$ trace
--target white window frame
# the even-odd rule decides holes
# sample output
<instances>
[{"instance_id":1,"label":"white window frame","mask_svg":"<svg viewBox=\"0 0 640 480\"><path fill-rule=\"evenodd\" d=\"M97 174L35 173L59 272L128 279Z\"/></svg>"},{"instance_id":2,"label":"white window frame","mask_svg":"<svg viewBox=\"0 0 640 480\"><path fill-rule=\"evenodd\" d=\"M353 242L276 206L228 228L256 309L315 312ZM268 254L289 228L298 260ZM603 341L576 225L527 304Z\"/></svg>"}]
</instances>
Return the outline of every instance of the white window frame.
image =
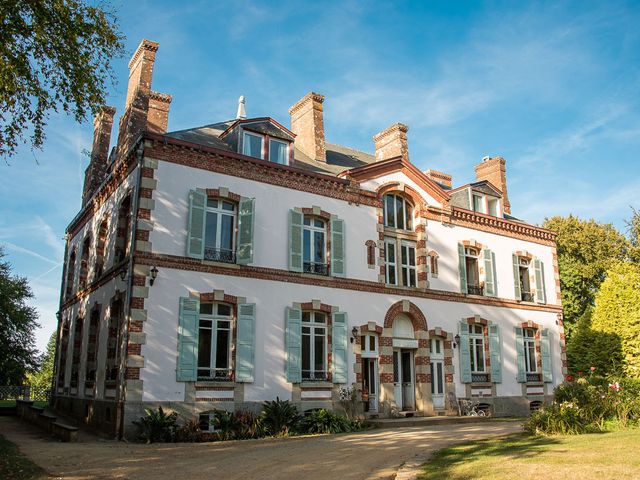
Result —
<instances>
[{"instance_id":1,"label":"white window frame","mask_svg":"<svg viewBox=\"0 0 640 480\"><path fill-rule=\"evenodd\" d=\"M439 363L442 370L442 380L444 380L444 341L440 338L432 338L430 341L430 359L431 387L432 395L443 395L445 387L444 384L438 385L442 390L442 392L436 392L436 384L437 366Z\"/></svg>"},{"instance_id":2,"label":"white window frame","mask_svg":"<svg viewBox=\"0 0 640 480\"><path fill-rule=\"evenodd\" d=\"M398 258L396 248L396 239L391 237L385 237L384 243L385 245L385 283L389 285L398 285L399 280L398 273ZM394 271L394 276L395 282L390 282L390 271ZM389 256L389 251L393 251L393 262L390 261Z\"/></svg>"},{"instance_id":3,"label":"white window frame","mask_svg":"<svg viewBox=\"0 0 640 480\"><path fill-rule=\"evenodd\" d=\"M361 356L364 358L378 358L378 335L370 333L366 333L361 336L361 339L363 343L361 346ZM371 339L373 339L374 345L373 351L370 347L371 343Z\"/></svg>"},{"instance_id":4,"label":"white window frame","mask_svg":"<svg viewBox=\"0 0 640 480\"><path fill-rule=\"evenodd\" d=\"M494 197L487 197L487 209L488 215L497 217L501 217L500 212L501 212L500 201L498 198ZM495 210L495 214L491 212L491 208L490 206L492 201L496 202L495 203L496 208Z\"/></svg>"},{"instance_id":5,"label":"white window frame","mask_svg":"<svg viewBox=\"0 0 640 480\"><path fill-rule=\"evenodd\" d=\"M523 331L524 355L525 355L525 369L526 373L539 373L538 371L536 353L535 335L536 333L534 329L526 328ZM533 362L533 369L531 366L531 362Z\"/></svg>"},{"instance_id":6,"label":"white window frame","mask_svg":"<svg viewBox=\"0 0 640 480\"><path fill-rule=\"evenodd\" d=\"M230 253L236 253L236 239L238 215L238 206L236 203L224 198L207 198L205 206L205 246L205 253L207 248L212 248L219 251L222 251L221 245L222 231L222 216L231 216L233 220L232 223L232 240ZM216 234L215 245L211 246L206 244L206 229L208 217L208 213L213 213L217 214ZM233 211L223 209L223 203L225 203L233 205ZM218 203L218 207L213 207L209 206L209 200L216 200Z\"/></svg>"},{"instance_id":7,"label":"white window frame","mask_svg":"<svg viewBox=\"0 0 640 480\"><path fill-rule=\"evenodd\" d=\"M250 156L254 158L264 159L264 146L265 139L263 135L252 133L253 132L243 131L243 136L242 151L243 155ZM251 155L247 152L247 147L248 143L246 140L247 136L251 136L255 137L260 138L261 142L260 153L260 157L256 157Z\"/></svg>"},{"instance_id":8,"label":"white window frame","mask_svg":"<svg viewBox=\"0 0 640 480\"><path fill-rule=\"evenodd\" d=\"M472 324L468 326L469 336L470 358L470 367L472 373L486 373L486 367L484 327L479 324ZM481 370L478 368L477 361L478 357L477 353L480 349L482 361ZM476 331L480 329L480 332Z\"/></svg>"},{"instance_id":9,"label":"white window frame","mask_svg":"<svg viewBox=\"0 0 640 480\"><path fill-rule=\"evenodd\" d=\"M307 263L304 260L305 248L309 248L309 263L314 264L318 264L315 262L316 252L314 237L316 232L323 233L322 260L321 265L327 265L327 227L328 223L325 219L312 215L303 215L303 236L302 234L303 241L302 253L303 255L303 263ZM304 239L304 231L309 231L309 243L308 247ZM321 227L315 226L314 221L321 221L324 225ZM309 219L309 226L305 223Z\"/></svg>"},{"instance_id":10,"label":"white window frame","mask_svg":"<svg viewBox=\"0 0 640 480\"><path fill-rule=\"evenodd\" d=\"M277 164L284 165L289 165L290 147L290 142L288 142L280 140L273 138L269 138L269 161L270 161ZM273 152L271 145L273 143L278 143L284 145L286 150L285 161L285 163L279 163L272 159L272 150Z\"/></svg>"},{"instance_id":11,"label":"white window frame","mask_svg":"<svg viewBox=\"0 0 640 480\"><path fill-rule=\"evenodd\" d=\"M198 416L198 421L199 419L198 426L199 430L205 432L214 432L218 429L215 428L215 424L213 422L215 418L215 411L207 411L205 412L200 412ZM202 421L202 416L204 416L205 414L208 418L207 427L208 428L204 429L201 427Z\"/></svg>"},{"instance_id":12,"label":"white window frame","mask_svg":"<svg viewBox=\"0 0 640 480\"><path fill-rule=\"evenodd\" d=\"M486 197L485 195L474 192L472 192L472 209L473 211L478 213L487 214L487 210ZM476 198L480 199L480 204L482 208L481 210L477 210L476 207Z\"/></svg>"},{"instance_id":13,"label":"white window frame","mask_svg":"<svg viewBox=\"0 0 640 480\"><path fill-rule=\"evenodd\" d=\"M471 285L469 282L469 272L467 268L467 258L474 259L476 261L477 281L477 285L474 286L480 287L481 282L480 279L480 250L476 248L472 247L464 246L465 260L465 273L467 285L467 289Z\"/></svg>"},{"instance_id":14,"label":"white window frame","mask_svg":"<svg viewBox=\"0 0 640 480\"><path fill-rule=\"evenodd\" d=\"M310 370L302 370L302 381L327 380L328 376L328 327L329 317L327 313L314 311L303 311L301 325L302 337L309 336L309 350L307 353L309 357L309 362ZM315 370L315 337L318 328L323 330L323 347L324 351L323 360L323 370ZM301 367L305 352L303 349L304 342L301 341ZM324 318L324 322L316 322L316 315L322 315ZM309 333L304 333L304 328L309 328ZM305 321L305 316L309 314L309 321ZM304 373L308 373L306 377Z\"/></svg>"},{"instance_id":15,"label":"white window frame","mask_svg":"<svg viewBox=\"0 0 640 480\"><path fill-rule=\"evenodd\" d=\"M412 203L407 200L404 196L392 193L388 193L383 196L383 223L385 227L398 229L399 230L414 231L414 207ZM388 213L387 198L389 197L393 197L394 218L394 224L390 225L388 221L389 217ZM397 198L402 201L402 214L404 227L398 227L398 221L396 207ZM406 221L407 223L407 209L410 209L410 217L411 225L407 229Z\"/></svg>"},{"instance_id":16,"label":"white window frame","mask_svg":"<svg viewBox=\"0 0 640 480\"><path fill-rule=\"evenodd\" d=\"M199 366L199 360L197 367L198 379L214 379L229 378L232 371L232 349L233 321L234 319L232 306L221 302L205 302L212 305L212 314L207 314L199 313L199 319L198 330L200 335L200 330L205 329L211 330L211 344L209 373L208 377L199 375L200 371L208 368ZM218 337L218 332L227 328L220 328L218 324L219 321L229 322L228 332L227 359L227 368L218 367L216 361L217 357ZM218 305L228 306L230 310L230 315L222 315L218 313ZM205 327L201 326L201 321L211 321L211 327ZM215 375L219 371L227 374L220 376Z\"/></svg>"},{"instance_id":17,"label":"white window frame","mask_svg":"<svg viewBox=\"0 0 640 480\"><path fill-rule=\"evenodd\" d=\"M416 242L406 240L402 239L400 243L400 251L401 273L404 274L405 269L407 272L407 284L403 285L404 286L413 288L417 287L417 255ZM414 265L410 265L410 253L413 249L413 255ZM407 264L403 262L402 255L406 249L406 254Z\"/></svg>"}]
</instances>

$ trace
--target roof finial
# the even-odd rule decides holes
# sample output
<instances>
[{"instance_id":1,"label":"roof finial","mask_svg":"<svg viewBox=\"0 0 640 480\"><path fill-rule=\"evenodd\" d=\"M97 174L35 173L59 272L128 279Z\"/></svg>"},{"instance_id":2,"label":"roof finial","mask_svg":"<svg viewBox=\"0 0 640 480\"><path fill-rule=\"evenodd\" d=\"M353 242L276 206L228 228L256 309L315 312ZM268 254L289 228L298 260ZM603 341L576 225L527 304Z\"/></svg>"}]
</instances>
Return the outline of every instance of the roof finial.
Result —
<instances>
[{"instance_id":1,"label":"roof finial","mask_svg":"<svg viewBox=\"0 0 640 480\"><path fill-rule=\"evenodd\" d=\"M239 98L238 103L238 107L236 119L245 119L247 118L245 108L245 98L242 94Z\"/></svg>"}]
</instances>

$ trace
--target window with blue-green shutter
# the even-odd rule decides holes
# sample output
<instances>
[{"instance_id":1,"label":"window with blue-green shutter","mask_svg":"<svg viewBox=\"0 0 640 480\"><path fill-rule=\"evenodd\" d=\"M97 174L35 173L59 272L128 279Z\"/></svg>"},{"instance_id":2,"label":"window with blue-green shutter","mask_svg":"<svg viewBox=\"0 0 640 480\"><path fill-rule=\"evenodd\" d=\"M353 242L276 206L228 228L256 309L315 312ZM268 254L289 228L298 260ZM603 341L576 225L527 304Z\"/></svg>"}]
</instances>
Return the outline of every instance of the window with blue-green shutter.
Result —
<instances>
[{"instance_id":1,"label":"window with blue-green shutter","mask_svg":"<svg viewBox=\"0 0 640 480\"><path fill-rule=\"evenodd\" d=\"M502 383L502 361L500 337L498 325L493 324L488 326L489 334L489 346L491 370L491 381L494 383Z\"/></svg>"},{"instance_id":2,"label":"window with blue-green shutter","mask_svg":"<svg viewBox=\"0 0 640 480\"><path fill-rule=\"evenodd\" d=\"M237 250L237 264L246 265L253 262L254 246L253 248L254 236L254 223L255 199L242 197L239 203Z\"/></svg>"},{"instance_id":3,"label":"window with blue-green shutter","mask_svg":"<svg viewBox=\"0 0 640 480\"><path fill-rule=\"evenodd\" d=\"M189 194L189 210L188 221L187 244L187 256L200 259L204 258L204 245L205 227L206 205L207 197L205 193L197 190L191 190Z\"/></svg>"},{"instance_id":4,"label":"window with blue-green shutter","mask_svg":"<svg viewBox=\"0 0 640 480\"><path fill-rule=\"evenodd\" d=\"M301 340L302 335L301 331L302 313L301 309L288 307L287 306L285 314L285 338L286 360L285 368L287 381L293 383L297 383L301 382L302 375L301 370Z\"/></svg>"},{"instance_id":5,"label":"window with blue-green shutter","mask_svg":"<svg viewBox=\"0 0 640 480\"><path fill-rule=\"evenodd\" d=\"M303 272L303 213L291 209L289 213L289 270L296 272Z\"/></svg>"},{"instance_id":6,"label":"window with blue-green shutter","mask_svg":"<svg viewBox=\"0 0 640 480\"><path fill-rule=\"evenodd\" d=\"M484 296L496 296L497 294L495 268L495 253L485 247L482 251L482 256L483 256L485 276L484 287Z\"/></svg>"},{"instance_id":7,"label":"window with blue-green shutter","mask_svg":"<svg viewBox=\"0 0 640 480\"><path fill-rule=\"evenodd\" d=\"M199 300L187 297L181 297L179 303L178 345L178 355L176 373L177 381L195 381L197 377L198 334L199 312Z\"/></svg>"},{"instance_id":8,"label":"window with blue-green shutter","mask_svg":"<svg viewBox=\"0 0 640 480\"><path fill-rule=\"evenodd\" d=\"M237 330L236 353L236 382L254 382L255 353L256 321L256 308L255 304L239 304L237 308Z\"/></svg>"},{"instance_id":9,"label":"window with blue-green shutter","mask_svg":"<svg viewBox=\"0 0 640 480\"><path fill-rule=\"evenodd\" d=\"M345 226L344 221L332 215L331 220L331 266L330 270L332 276L341 277L345 277L346 273L345 248Z\"/></svg>"},{"instance_id":10,"label":"window with blue-green shutter","mask_svg":"<svg viewBox=\"0 0 640 480\"><path fill-rule=\"evenodd\" d=\"M472 381L471 368L471 363L469 330L469 326L466 320L459 321L459 333L460 339L458 347L459 347L459 355L460 379L462 383L469 383Z\"/></svg>"},{"instance_id":11,"label":"window with blue-green shutter","mask_svg":"<svg viewBox=\"0 0 640 480\"><path fill-rule=\"evenodd\" d=\"M545 285L544 278L544 267L543 262L536 258L534 262L535 270L536 296L536 302L541 303L546 303Z\"/></svg>"},{"instance_id":12,"label":"window with blue-green shutter","mask_svg":"<svg viewBox=\"0 0 640 480\"><path fill-rule=\"evenodd\" d=\"M332 317L332 363L333 371L332 379L333 383L338 383L343 384L347 383L348 377L347 354L347 326L348 324L346 312L335 312Z\"/></svg>"},{"instance_id":13,"label":"window with blue-green shutter","mask_svg":"<svg viewBox=\"0 0 640 480\"><path fill-rule=\"evenodd\" d=\"M525 356L524 335L523 328L519 327L515 327L516 356L517 370L517 382L521 383L525 383L527 379L526 374L526 361Z\"/></svg>"},{"instance_id":14,"label":"window with blue-green shutter","mask_svg":"<svg viewBox=\"0 0 640 480\"><path fill-rule=\"evenodd\" d=\"M549 329L540 329L540 350L542 365L542 374L543 382L548 383L553 383L553 377L551 357L551 345L550 338L551 334Z\"/></svg>"}]
</instances>

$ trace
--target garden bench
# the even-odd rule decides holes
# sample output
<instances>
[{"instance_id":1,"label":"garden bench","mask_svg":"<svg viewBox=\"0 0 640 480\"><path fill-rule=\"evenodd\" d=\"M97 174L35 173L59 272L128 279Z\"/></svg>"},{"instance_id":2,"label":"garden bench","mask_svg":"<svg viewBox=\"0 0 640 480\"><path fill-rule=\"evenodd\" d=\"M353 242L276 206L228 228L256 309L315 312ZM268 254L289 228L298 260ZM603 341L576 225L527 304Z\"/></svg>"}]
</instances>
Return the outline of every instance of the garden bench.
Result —
<instances>
[{"instance_id":1,"label":"garden bench","mask_svg":"<svg viewBox=\"0 0 640 480\"><path fill-rule=\"evenodd\" d=\"M51 431L54 436L64 442L76 442L78 435L78 428L60 423L60 422L55 421L51 423Z\"/></svg>"}]
</instances>

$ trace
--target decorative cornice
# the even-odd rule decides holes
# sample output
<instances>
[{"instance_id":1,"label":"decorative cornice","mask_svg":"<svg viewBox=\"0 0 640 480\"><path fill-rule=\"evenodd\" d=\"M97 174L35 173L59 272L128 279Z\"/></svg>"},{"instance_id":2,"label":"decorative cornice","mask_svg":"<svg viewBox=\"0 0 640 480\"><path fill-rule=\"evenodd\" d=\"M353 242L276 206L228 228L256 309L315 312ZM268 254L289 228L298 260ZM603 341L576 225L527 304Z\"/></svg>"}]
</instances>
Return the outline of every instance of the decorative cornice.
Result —
<instances>
[{"instance_id":1,"label":"decorative cornice","mask_svg":"<svg viewBox=\"0 0 640 480\"><path fill-rule=\"evenodd\" d=\"M143 39L137 48L128 65L128 67L130 70L139 57L144 51L157 52L159 47L159 43L144 39Z\"/></svg>"},{"instance_id":2,"label":"decorative cornice","mask_svg":"<svg viewBox=\"0 0 640 480\"><path fill-rule=\"evenodd\" d=\"M290 115L294 115L296 113L304 107L310 102L317 103L321 105L324 101L325 97L322 95L314 92L310 92L301 99L291 107L290 106L289 113Z\"/></svg>"},{"instance_id":3,"label":"decorative cornice","mask_svg":"<svg viewBox=\"0 0 640 480\"><path fill-rule=\"evenodd\" d=\"M373 136L373 141L377 143L378 142L388 136L396 133L405 134L407 133L409 128L407 125L400 123L395 123L389 127L384 130Z\"/></svg>"},{"instance_id":4,"label":"decorative cornice","mask_svg":"<svg viewBox=\"0 0 640 480\"><path fill-rule=\"evenodd\" d=\"M152 100L156 100L165 103L170 104L172 101L172 96L168 94L158 92L154 91L150 91L150 99Z\"/></svg>"}]
</instances>

